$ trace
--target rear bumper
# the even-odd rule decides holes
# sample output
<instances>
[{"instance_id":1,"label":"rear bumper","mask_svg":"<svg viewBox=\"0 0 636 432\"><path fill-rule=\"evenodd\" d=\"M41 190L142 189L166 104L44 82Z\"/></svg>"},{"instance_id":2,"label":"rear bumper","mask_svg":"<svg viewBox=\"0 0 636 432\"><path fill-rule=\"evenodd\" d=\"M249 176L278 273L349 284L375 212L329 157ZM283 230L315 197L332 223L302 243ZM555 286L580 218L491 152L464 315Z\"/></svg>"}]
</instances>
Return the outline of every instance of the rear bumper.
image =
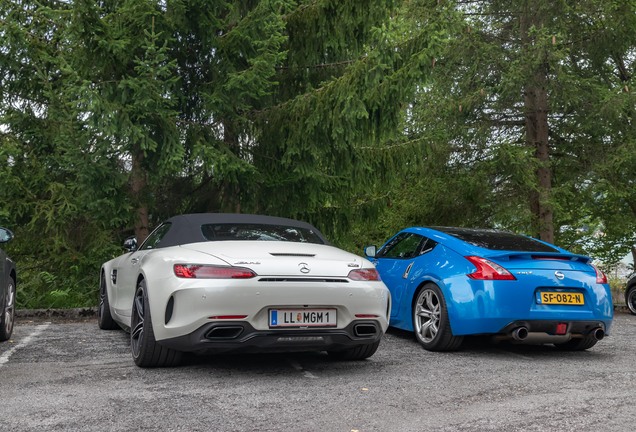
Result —
<instances>
[{"instance_id":1,"label":"rear bumper","mask_svg":"<svg viewBox=\"0 0 636 432\"><path fill-rule=\"evenodd\" d=\"M557 336L557 325L562 324L566 324L566 330L560 335L567 334L578 336L586 336L595 330L600 328L604 333L608 332L609 328L604 321L578 321L556 320L517 320L502 328L498 333L503 334L509 334L514 330L521 327L526 328L529 333L544 333L551 336Z\"/></svg>"},{"instance_id":2,"label":"rear bumper","mask_svg":"<svg viewBox=\"0 0 636 432\"><path fill-rule=\"evenodd\" d=\"M161 345L180 351L204 353L243 352L283 352L306 351L337 351L361 345L374 343L381 339L384 332L379 322L372 320L357 320L350 323L347 327L340 329L293 329L257 330L246 321L211 322L186 335L158 341Z\"/></svg>"},{"instance_id":3,"label":"rear bumper","mask_svg":"<svg viewBox=\"0 0 636 432\"><path fill-rule=\"evenodd\" d=\"M605 284L580 284L576 287L574 281L570 280L570 287L558 286L547 287L513 283L507 284L496 281L464 281L455 285L448 298L448 312L453 334L458 335L485 334L500 334L509 324L517 322L544 323L569 323L568 328L575 329L574 333L578 332L579 324L584 327L592 322L598 328L598 323L602 323L606 333L609 334L613 319L613 304L609 287ZM583 305L557 305L543 304L539 301L541 293L546 291L584 294L585 301Z\"/></svg>"},{"instance_id":4,"label":"rear bumper","mask_svg":"<svg viewBox=\"0 0 636 432\"><path fill-rule=\"evenodd\" d=\"M609 334L611 329L613 319L606 317L599 319L592 317L585 319L577 319L570 316L555 316L548 318L513 317L505 318L485 318L473 320L461 320L452 330L454 335L464 335L507 334L513 329L519 327L526 327L529 332L537 332L551 334L556 334L556 325L565 323L567 326L567 334L584 335L596 328L602 328L605 334Z\"/></svg>"}]
</instances>

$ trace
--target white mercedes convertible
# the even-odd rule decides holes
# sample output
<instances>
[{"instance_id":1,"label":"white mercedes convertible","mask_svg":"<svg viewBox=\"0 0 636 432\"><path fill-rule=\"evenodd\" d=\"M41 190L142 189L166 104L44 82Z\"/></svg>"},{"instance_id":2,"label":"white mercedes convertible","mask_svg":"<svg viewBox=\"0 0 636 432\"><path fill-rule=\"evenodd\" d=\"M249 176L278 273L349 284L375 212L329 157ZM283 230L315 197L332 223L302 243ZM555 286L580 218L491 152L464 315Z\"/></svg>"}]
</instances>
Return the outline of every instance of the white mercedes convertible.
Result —
<instances>
[{"instance_id":1,"label":"white mercedes convertible","mask_svg":"<svg viewBox=\"0 0 636 432\"><path fill-rule=\"evenodd\" d=\"M391 304L389 292L370 261L330 245L316 228L305 222L269 216L238 214L189 214L172 217L158 226L138 248L133 238L123 244L128 253L102 264L100 280L99 327L105 329L122 328L130 332L132 356L139 367L161 367L178 365L183 352L213 353L226 352L303 351L326 351L333 357L349 360L365 359L374 354L388 326Z\"/></svg>"}]
</instances>

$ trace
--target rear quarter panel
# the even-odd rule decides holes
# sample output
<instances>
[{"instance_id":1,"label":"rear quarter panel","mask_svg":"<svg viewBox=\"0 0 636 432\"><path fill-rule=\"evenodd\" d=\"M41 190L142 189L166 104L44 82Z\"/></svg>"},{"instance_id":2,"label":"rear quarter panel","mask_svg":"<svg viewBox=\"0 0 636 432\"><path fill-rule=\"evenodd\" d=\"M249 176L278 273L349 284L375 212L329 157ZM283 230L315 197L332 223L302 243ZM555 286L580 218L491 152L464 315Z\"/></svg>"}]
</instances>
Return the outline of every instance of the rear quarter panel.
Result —
<instances>
[{"instance_id":1,"label":"rear quarter panel","mask_svg":"<svg viewBox=\"0 0 636 432\"><path fill-rule=\"evenodd\" d=\"M433 250L417 258L410 273L399 305L393 307L400 308L395 318L391 321L391 325L406 330L413 331L412 310L415 298L421 287L428 283L434 283L441 289L446 300L451 326L468 309L470 313L475 313L476 306L473 301L475 296L470 287L465 283L466 275L470 270L470 264L460 255L439 243Z\"/></svg>"}]
</instances>

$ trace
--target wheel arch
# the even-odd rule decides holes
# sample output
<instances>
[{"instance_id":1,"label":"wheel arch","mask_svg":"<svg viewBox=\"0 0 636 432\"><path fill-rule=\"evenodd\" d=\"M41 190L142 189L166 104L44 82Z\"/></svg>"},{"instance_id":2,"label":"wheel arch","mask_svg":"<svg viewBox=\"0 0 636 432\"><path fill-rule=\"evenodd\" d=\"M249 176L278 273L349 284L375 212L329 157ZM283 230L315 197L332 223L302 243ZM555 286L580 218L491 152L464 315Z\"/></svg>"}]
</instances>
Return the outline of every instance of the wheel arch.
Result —
<instances>
[{"instance_id":1,"label":"wheel arch","mask_svg":"<svg viewBox=\"0 0 636 432\"><path fill-rule=\"evenodd\" d=\"M456 317L456 309L452 300L452 294L449 288L443 283L441 279L436 279L428 276L427 278L420 280L412 294L410 305L410 314L411 314L417 298L422 289L428 284L433 284L439 289L444 297L444 301L451 330L454 332Z\"/></svg>"},{"instance_id":2,"label":"wheel arch","mask_svg":"<svg viewBox=\"0 0 636 432\"><path fill-rule=\"evenodd\" d=\"M106 265L102 265L100 272L100 279L99 281L101 285L102 279L104 282L106 287L107 295L109 295L109 298L112 298L112 282L110 279L110 272Z\"/></svg>"},{"instance_id":3,"label":"wheel arch","mask_svg":"<svg viewBox=\"0 0 636 432\"><path fill-rule=\"evenodd\" d=\"M110 278L110 271L106 265L102 265L100 272L100 279L99 281L101 286L102 279L104 281L106 289L106 294L109 300L109 311L114 318L115 316L112 303L113 295L113 290L112 281Z\"/></svg>"},{"instance_id":4,"label":"wheel arch","mask_svg":"<svg viewBox=\"0 0 636 432\"><path fill-rule=\"evenodd\" d=\"M15 284L16 282L17 284L17 274L15 266L15 264L10 258L6 257L4 265L4 274L9 276L13 278Z\"/></svg>"},{"instance_id":5,"label":"wheel arch","mask_svg":"<svg viewBox=\"0 0 636 432\"><path fill-rule=\"evenodd\" d=\"M151 323L154 335L158 339L162 339L162 336L165 332L165 325L163 319L157 319L156 316L163 317L165 312L165 305L162 301L162 295L152 290L150 286L154 283L156 283L156 279L147 276L142 267L139 273L137 276L135 286L135 296L140 284L144 281L145 287L145 294L148 304L148 312L152 318ZM134 295L133 297L133 303L134 301Z\"/></svg>"},{"instance_id":6,"label":"wheel arch","mask_svg":"<svg viewBox=\"0 0 636 432\"><path fill-rule=\"evenodd\" d=\"M402 307L401 315L409 318L403 323L405 330L414 331L415 329L413 323L413 310L417 297L425 285L429 284L433 284L439 287L438 281L428 276L426 276L418 281L417 283L412 284L413 288L409 290L410 302L404 301L401 302L401 309Z\"/></svg>"},{"instance_id":7,"label":"wheel arch","mask_svg":"<svg viewBox=\"0 0 636 432\"><path fill-rule=\"evenodd\" d=\"M628 295L630 290L635 289L636 289L636 277L632 277L632 278L628 280L626 285L625 288L625 299L627 300Z\"/></svg>"},{"instance_id":8,"label":"wheel arch","mask_svg":"<svg viewBox=\"0 0 636 432\"><path fill-rule=\"evenodd\" d=\"M420 280L413 292L410 305L411 310L414 305L419 292L423 289L425 285L430 284L436 285L441 291L444 296L445 300L450 297L450 291L443 282L439 279L434 278L430 277L425 278ZM447 304L447 308L449 307Z\"/></svg>"}]
</instances>

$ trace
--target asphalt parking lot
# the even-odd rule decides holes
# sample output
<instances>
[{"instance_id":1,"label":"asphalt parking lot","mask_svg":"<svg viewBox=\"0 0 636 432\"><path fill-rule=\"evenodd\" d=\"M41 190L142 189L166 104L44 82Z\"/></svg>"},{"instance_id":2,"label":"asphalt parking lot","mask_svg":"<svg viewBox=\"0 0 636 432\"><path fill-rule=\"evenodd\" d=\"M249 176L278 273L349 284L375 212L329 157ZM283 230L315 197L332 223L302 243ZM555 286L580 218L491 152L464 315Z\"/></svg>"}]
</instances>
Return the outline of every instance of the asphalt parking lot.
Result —
<instances>
[{"instance_id":1,"label":"asphalt parking lot","mask_svg":"<svg viewBox=\"0 0 636 432\"><path fill-rule=\"evenodd\" d=\"M471 340L462 351L454 353L431 353L421 349L410 334L390 329L376 355L363 362L332 361L321 353L190 357L179 369L138 369L131 359L127 334L122 331L100 331L93 319L70 322L19 319L12 340L0 345L0 431L361 431L633 431L636 396L636 317L619 311L611 334L589 351L575 353L559 352L550 347L497 345L484 340Z\"/></svg>"}]
</instances>

